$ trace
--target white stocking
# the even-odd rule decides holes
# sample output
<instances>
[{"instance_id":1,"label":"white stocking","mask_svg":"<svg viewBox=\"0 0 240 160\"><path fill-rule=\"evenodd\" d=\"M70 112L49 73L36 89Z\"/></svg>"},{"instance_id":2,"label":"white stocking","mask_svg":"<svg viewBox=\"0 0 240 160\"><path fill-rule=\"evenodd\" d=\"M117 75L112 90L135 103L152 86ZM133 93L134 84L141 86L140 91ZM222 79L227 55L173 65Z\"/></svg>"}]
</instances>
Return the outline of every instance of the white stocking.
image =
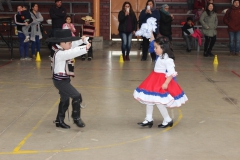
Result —
<instances>
[{"instance_id":1,"label":"white stocking","mask_svg":"<svg viewBox=\"0 0 240 160\"><path fill-rule=\"evenodd\" d=\"M167 107L166 109L166 105L161 104L157 104L157 106L160 112L164 119L162 124L165 125L169 124L168 123L168 122L172 121L172 120L169 115L168 112Z\"/></svg>"},{"instance_id":2,"label":"white stocking","mask_svg":"<svg viewBox=\"0 0 240 160\"><path fill-rule=\"evenodd\" d=\"M150 122L151 121L153 121L152 114L153 116L153 105L146 105L146 118L145 119Z\"/></svg>"}]
</instances>

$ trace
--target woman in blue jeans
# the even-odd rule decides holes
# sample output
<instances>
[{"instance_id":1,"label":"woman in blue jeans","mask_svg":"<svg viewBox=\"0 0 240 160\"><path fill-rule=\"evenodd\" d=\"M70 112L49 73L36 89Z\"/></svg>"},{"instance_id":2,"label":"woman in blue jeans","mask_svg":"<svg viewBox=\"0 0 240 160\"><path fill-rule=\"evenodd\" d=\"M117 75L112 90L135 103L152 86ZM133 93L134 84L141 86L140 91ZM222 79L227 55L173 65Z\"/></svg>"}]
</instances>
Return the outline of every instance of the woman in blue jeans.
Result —
<instances>
[{"instance_id":1,"label":"woman in blue jeans","mask_svg":"<svg viewBox=\"0 0 240 160\"><path fill-rule=\"evenodd\" d=\"M18 6L17 9L18 13L14 15L14 19L17 26L18 36L20 45L19 48L20 56L20 60L30 60L32 59L28 57L29 43L30 42L24 42L25 38L26 38L22 31L22 26L28 25L28 23L23 21L23 19L21 17L22 6ZM31 18L29 22L32 22L32 20Z\"/></svg>"},{"instance_id":2,"label":"woman in blue jeans","mask_svg":"<svg viewBox=\"0 0 240 160\"><path fill-rule=\"evenodd\" d=\"M121 45L122 50L122 54L123 58L124 61L128 61L130 60L129 55L131 48L132 33L133 35L137 29L137 21L136 16L134 12L130 3L131 2L124 2L122 8L123 9L119 12L118 17L119 24L118 28L119 32L122 42L122 47Z\"/></svg>"},{"instance_id":3,"label":"woman in blue jeans","mask_svg":"<svg viewBox=\"0 0 240 160\"><path fill-rule=\"evenodd\" d=\"M32 43L31 46L32 53L32 57L35 58L35 55L38 51L40 54L40 39L42 39L42 35L40 25L43 20L43 18L40 12L38 12L38 4L36 3L32 3L31 8L31 16L33 20L32 24L31 25L31 35L30 39Z\"/></svg>"}]
</instances>

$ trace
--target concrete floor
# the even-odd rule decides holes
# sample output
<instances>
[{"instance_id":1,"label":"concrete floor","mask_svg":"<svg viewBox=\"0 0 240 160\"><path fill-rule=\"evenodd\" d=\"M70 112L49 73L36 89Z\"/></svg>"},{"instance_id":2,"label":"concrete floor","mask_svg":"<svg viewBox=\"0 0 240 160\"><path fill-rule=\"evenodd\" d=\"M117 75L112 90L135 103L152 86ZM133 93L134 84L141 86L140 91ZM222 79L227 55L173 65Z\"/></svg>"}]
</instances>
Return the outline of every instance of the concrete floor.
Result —
<instances>
[{"instance_id":1,"label":"concrete floor","mask_svg":"<svg viewBox=\"0 0 240 160\"><path fill-rule=\"evenodd\" d=\"M156 126L162 122L162 117L156 107L154 111L154 124L152 128L142 128L136 124L145 118L145 106L133 99L133 91L153 69L154 65L150 60L142 62L139 50L132 49L130 62L119 63L120 50L115 48L107 48L103 50L94 52L94 59L89 62L77 58L75 71L76 77L72 79L72 84L82 93L85 109L82 109L82 118L86 124L86 128L79 128L73 124L72 119L66 118L65 122L70 125L71 129L67 130L56 128L52 122L56 117L59 95L52 83L49 58L47 49L41 52L41 62L29 61L20 61L17 49L14 49L14 61L9 61L9 51L0 47L0 69L1 73L0 80L0 160L64 160L68 159L95 160L220 160L240 160L240 93L240 57L227 56L228 51L217 50L213 53L218 55L218 65L213 65L213 57L202 57L202 52L187 53L183 50L175 50L176 59L175 63L178 74L177 80L190 100L185 105L179 108L169 109L170 114L174 121L173 128L160 129Z\"/></svg>"}]
</instances>

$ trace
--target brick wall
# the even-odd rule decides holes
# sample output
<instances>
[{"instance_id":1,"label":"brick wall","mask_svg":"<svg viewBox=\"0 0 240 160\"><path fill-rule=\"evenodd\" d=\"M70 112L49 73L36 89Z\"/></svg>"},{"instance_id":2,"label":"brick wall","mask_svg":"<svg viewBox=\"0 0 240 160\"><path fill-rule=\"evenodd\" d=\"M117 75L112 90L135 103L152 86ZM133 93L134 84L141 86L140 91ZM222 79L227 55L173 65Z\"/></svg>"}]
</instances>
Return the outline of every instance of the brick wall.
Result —
<instances>
[{"instance_id":1,"label":"brick wall","mask_svg":"<svg viewBox=\"0 0 240 160\"><path fill-rule=\"evenodd\" d=\"M104 41L105 40L109 40L110 38L110 0L100 0L100 35L103 36Z\"/></svg>"}]
</instances>

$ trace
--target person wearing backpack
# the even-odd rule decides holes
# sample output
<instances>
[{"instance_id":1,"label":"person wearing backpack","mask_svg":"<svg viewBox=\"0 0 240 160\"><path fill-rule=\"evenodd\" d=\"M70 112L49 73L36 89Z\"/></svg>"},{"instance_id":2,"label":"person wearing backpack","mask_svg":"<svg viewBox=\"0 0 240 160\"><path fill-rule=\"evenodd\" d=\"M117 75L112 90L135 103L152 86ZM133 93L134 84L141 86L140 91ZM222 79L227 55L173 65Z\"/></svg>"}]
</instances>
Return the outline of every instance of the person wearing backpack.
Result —
<instances>
[{"instance_id":1,"label":"person wearing backpack","mask_svg":"<svg viewBox=\"0 0 240 160\"><path fill-rule=\"evenodd\" d=\"M229 42L230 56L234 55L237 56L239 55L240 45L240 20L239 22L240 16L240 11L239 0L234 0L232 4L231 8L229 8L224 16L223 21L228 27L229 39L230 40Z\"/></svg>"}]
</instances>

